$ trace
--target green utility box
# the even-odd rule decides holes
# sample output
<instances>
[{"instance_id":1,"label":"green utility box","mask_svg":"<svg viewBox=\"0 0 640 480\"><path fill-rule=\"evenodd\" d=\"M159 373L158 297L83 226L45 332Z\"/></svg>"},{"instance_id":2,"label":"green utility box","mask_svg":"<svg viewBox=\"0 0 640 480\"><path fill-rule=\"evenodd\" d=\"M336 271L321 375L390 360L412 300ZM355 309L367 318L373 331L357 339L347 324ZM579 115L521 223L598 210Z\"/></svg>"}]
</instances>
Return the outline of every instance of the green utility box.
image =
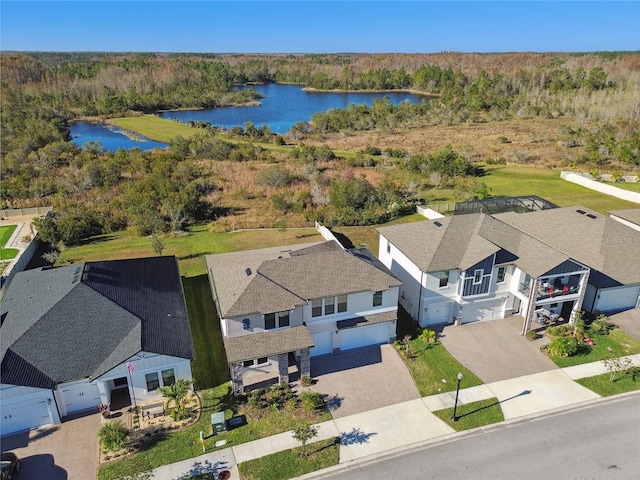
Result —
<instances>
[{"instance_id":1,"label":"green utility box","mask_svg":"<svg viewBox=\"0 0 640 480\"><path fill-rule=\"evenodd\" d=\"M212 413L211 416L212 434L215 435L227 431L226 424L224 416L224 412L218 412L216 413Z\"/></svg>"}]
</instances>

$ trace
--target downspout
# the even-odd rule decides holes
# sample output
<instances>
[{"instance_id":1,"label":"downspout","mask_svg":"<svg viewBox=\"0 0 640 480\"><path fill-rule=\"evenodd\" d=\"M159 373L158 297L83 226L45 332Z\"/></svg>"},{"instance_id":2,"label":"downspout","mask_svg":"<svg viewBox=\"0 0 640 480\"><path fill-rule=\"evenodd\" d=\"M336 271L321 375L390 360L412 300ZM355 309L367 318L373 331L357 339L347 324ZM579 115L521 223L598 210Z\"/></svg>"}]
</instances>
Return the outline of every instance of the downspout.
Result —
<instances>
[{"instance_id":1,"label":"downspout","mask_svg":"<svg viewBox=\"0 0 640 480\"><path fill-rule=\"evenodd\" d=\"M423 281L424 279L424 272L421 270L420 284L419 297L417 321L419 326L420 326L420 319L422 312L421 308L422 302Z\"/></svg>"}]
</instances>

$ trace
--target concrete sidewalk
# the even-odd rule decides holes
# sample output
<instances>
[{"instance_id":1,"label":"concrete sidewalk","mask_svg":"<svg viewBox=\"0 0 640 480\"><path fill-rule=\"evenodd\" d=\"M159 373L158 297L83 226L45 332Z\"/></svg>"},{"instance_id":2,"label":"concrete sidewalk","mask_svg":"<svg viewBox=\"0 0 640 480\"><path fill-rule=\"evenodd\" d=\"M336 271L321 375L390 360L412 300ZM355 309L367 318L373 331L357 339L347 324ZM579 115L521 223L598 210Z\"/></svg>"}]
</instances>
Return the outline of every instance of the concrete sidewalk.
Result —
<instances>
[{"instance_id":1,"label":"concrete sidewalk","mask_svg":"<svg viewBox=\"0 0 640 480\"><path fill-rule=\"evenodd\" d=\"M455 391L438 394L336 419L319 424L319 434L314 441L340 436L340 464L363 459L430 440L459 434L431 412L452 407L455 400ZM494 397L500 401L505 420L512 420L594 400L598 395L576 383L576 379L608 373L601 361L587 364L547 371L459 390L458 403L463 404ZM231 470L233 480L240 478L236 464L299 446L292 436L292 432L288 431L277 435L208 453L198 457L158 468L153 471L153 480L174 480L208 472L218 473L223 470ZM628 356L635 366L640 366L640 354Z\"/></svg>"}]
</instances>

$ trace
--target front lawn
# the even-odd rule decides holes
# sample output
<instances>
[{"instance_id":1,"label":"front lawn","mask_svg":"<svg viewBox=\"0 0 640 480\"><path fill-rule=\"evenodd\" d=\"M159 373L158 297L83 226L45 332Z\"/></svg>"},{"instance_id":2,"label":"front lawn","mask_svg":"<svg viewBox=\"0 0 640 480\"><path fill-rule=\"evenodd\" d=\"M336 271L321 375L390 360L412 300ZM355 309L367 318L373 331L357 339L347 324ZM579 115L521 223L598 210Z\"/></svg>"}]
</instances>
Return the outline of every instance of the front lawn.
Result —
<instances>
[{"instance_id":1,"label":"front lawn","mask_svg":"<svg viewBox=\"0 0 640 480\"><path fill-rule=\"evenodd\" d=\"M217 387L199 392L202 399L202 413L200 419L193 425L181 431L168 432L136 454L113 463L100 465L98 472L98 480L111 480L151 470L159 466L173 463L198 456L203 453L199 439L200 431L204 431L206 452L215 451L215 441L226 440L227 447L270 436L296 428L302 422L320 423L331 419L330 413L324 408L312 412L304 408L304 402L291 399L286 403L281 403L276 407L259 404L254 406L236 401L231 394L231 384L228 382ZM244 420L242 425L227 432L212 436L210 417L213 412L225 411L225 418L238 417ZM276 398L275 392L270 390L271 398Z\"/></svg>"},{"instance_id":2,"label":"front lawn","mask_svg":"<svg viewBox=\"0 0 640 480\"><path fill-rule=\"evenodd\" d=\"M17 227L17 225L4 225L0 226L0 247L4 248L11 236L13 234Z\"/></svg>"},{"instance_id":3,"label":"front lawn","mask_svg":"<svg viewBox=\"0 0 640 480\"><path fill-rule=\"evenodd\" d=\"M579 344L578 351L573 356L564 357L549 355L549 357L558 367L562 368L587 363L599 361L605 358L620 357L640 353L640 341L628 335L621 330L616 328L607 335L592 333L587 329L587 335L594 341L594 345L590 346L583 342Z\"/></svg>"},{"instance_id":4,"label":"front lawn","mask_svg":"<svg viewBox=\"0 0 640 480\"><path fill-rule=\"evenodd\" d=\"M460 388L467 388L484 383L470 371L456 360L439 342L429 345L419 337L419 331L415 323L403 308L399 306L398 315L397 337L401 342L405 335L411 335L411 354L408 359L405 355L401 355L411 374L421 396L427 396L444 392L455 390L457 384L456 375L461 372L464 376Z\"/></svg>"},{"instance_id":5,"label":"front lawn","mask_svg":"<svg viewBox=\"0 0 640 480\"><path fill-rule=\"evenodd\" d=\"M459 403L456 410L457 422L452 422L453 411L453 407L436 411L432 413L457 431L462 431L487 425L504 421L504 419L500 404L497 398L493 397L491 398L462 405Z\"/></svg>"},{"instance_id":6,"label":"front lawn","mask_svg":"<svg viewBox=\"0 0 640 480\"><path fill-rule=\"evenodd\" d=\"M240 464L239 470L242 479L263 480L285 480L327 468L339 464L339 438L332 438L307 445L307 457L300 456L301 447L276 453Z\"/></svg>"},{"instance_id":7,"label":"front lawn","mask_svg":"<svg viewBox=\"0 0 640 480\"><path fill-rule=\"evenodd\" d=\"M614 395L631 391L640 390L640 369L636 367L627 372L622 372L616 373L613 382L609 373L596 376L579 379L575 381L585 387L604 397Z\"/></svg>"}]
</instances>

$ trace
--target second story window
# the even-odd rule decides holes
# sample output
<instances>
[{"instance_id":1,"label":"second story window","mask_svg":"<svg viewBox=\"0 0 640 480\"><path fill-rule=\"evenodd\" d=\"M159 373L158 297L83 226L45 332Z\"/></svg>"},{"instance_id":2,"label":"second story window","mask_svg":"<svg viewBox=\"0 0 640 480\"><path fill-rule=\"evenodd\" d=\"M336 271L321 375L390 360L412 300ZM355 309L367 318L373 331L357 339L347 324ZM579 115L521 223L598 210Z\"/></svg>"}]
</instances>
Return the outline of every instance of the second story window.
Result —
<instances>
[{"instance_id":1,"label":"second story window","mask_svg":"<svg viewBox=\"0 0 640 480\"><path fill-rule=\"evenodd\" d=\"M473 284L478 284L482 283L483 271L482 269L478 269L474 271L474 277Z\"/></svg>"},{"instance_id":2,"label":"second story window","mask_svg":"<svg viewBox=\"0 0 640 480\"><path fill-rule=\"evenodd\" d=\"M265 330L269 330L277 328L287 327L290 323L289 312L280 312L276 313L264 314Z\"/></svg>"},{"instance_id":3,"label":"second story window","mask_svg":"<svg viewBox=\"0 0 640 480\"><path fill-rule=\"evenodd\" d=\"M322 299L313 299L312 302L312 317L317 317L322 315L323 314L322 303Z\"/></svg>"},{"instance_id":4,"label":"second story window","mask_svg":"<svg viewBox=\"0 0 640 480\"><path fill-rule=\"evenodd\" d=\"M443 288L448 286L449 278L449 271L440 271L442 272L438 272L439 280L439 288Z\"/></svg>"},{"instance_id":5,"label":"second story window","mask_svg":"<svg viewBox=\"0 0 640 480\"><path fill-rule=\"evenodd\" d=\"M373 306L381 306L382 304L382 296L383 292L381 291L377 291L373 293Z\"/></svg>"},{"instance_id":6,"label":"second story window","mask_svg":"<svg viewBox=\"0 0 640 480\"><path fill-rule=\"evenodd\" d=\"M497 283L500 284L505 282L506 274L506 266L501 266L498 268L497 275Z\"/></svg>"},{"instance_id":7,"label":"second story window","mask_svg":"<svg viewBox=\"0 0 640 480\"><path fill-rule=\"evenodd\" d=\"M323 299L324 305L324 314L327 315L333 314L335 311L335 297L326 297Z\"/></svg>"},{"instance_id":8,"label":"second story window","mask_svg":"<svg viewBox=\"0 0 640 480\"><path fill-rule=\"evenodd\" d=\"M275 313L269 313L271 314L266 314L264 315L265 327L266 330L275 329L276 327L276 317Z\"/></svg>"}]
</instances>

